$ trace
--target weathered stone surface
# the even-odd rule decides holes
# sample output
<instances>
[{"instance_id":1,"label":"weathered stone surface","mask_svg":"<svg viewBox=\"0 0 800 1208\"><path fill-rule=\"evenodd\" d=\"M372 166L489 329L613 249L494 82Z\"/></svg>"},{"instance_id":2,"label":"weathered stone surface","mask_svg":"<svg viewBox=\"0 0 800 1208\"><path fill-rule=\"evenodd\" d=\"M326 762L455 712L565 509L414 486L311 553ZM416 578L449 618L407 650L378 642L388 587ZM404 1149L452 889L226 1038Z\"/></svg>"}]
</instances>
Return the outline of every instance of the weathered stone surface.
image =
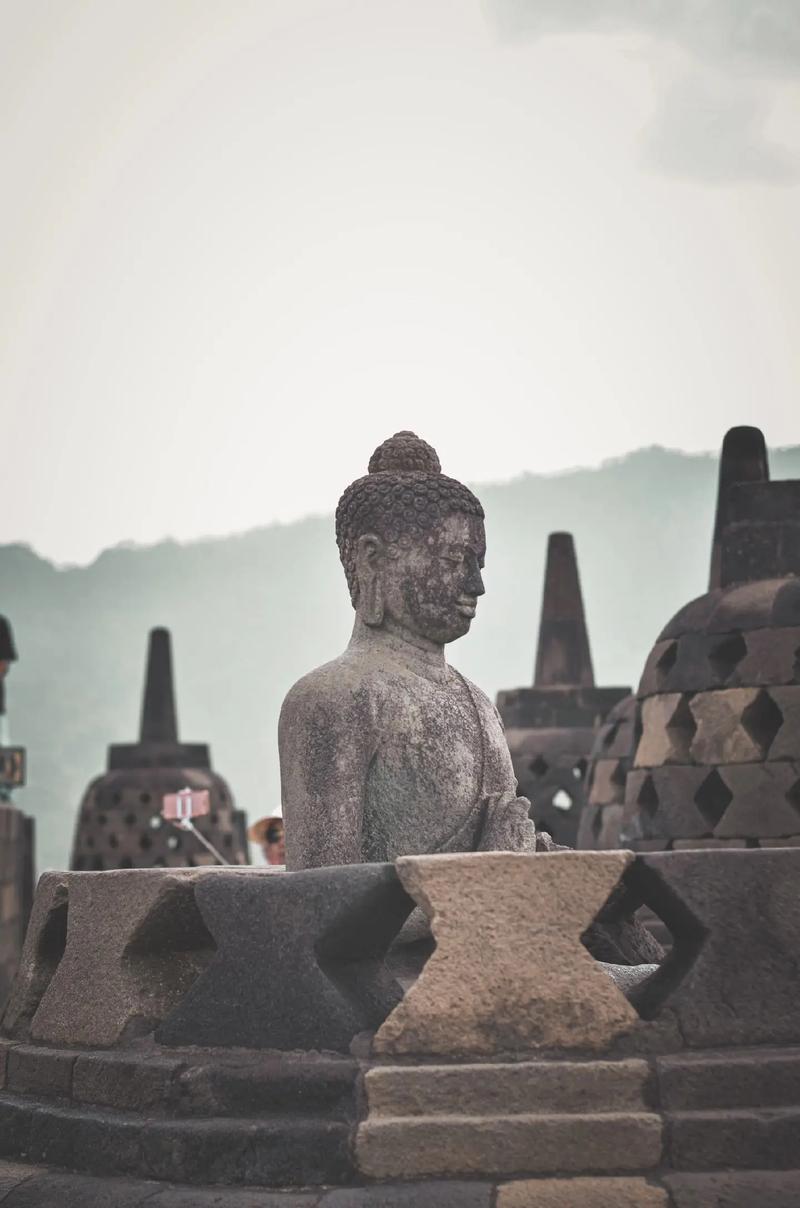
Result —
<instances>
[{"instance_id":1,"label":"weathered stone surface","mask_svg":"<svg viewBox=\"0 0 800 1208\"><path fill-rule=\"evenodd\" d=\"M778 1050L763 1047L752 1049L676 1054L656 1058L660 1102L667 1111L703 1111L707 1109L796 1107L800 1106L800 1049Z\"/></svg>"},{"instance_id":2,"label":"weathered stone surface","mask_svg":"<svg viewBox=\"0 0 800 1208\"><path fill-rule=\"evenodd\" d=\"M642 733L634 760L634 767L647 767L669 763L688 763L690 747L694 732L694 726L686 699L681 693L669 693L648 698L642 704Z\"/></svg>"},{"instance_id":3,"label":"weathered stone surface","mask_svg":"<svg viewBox=\"0 0 800 1208\"><path fill-rule=\"evenodd\" d=\"M32 1019L63 955L66 942L67 920L67 873L45 873L39 880L17 975L2 1018L2 1029L5 1034L22 1039L28 1039Z\"/></svg>"},{"instance_id":4,"label":"weathered stone surface","mask_svg":"<svg viewBox=\"0 0 800 1208\"><path fill-rule=\"evenodd\" d=\"M207 1053L199 1055L194 1052L179 1076L178 1087L181 1115L250 1116L254 1118L270 1114L301 1114L319 1116L335 1114L351 1118L355 1113L354 1091L358 1065L353 1059L312 1053L290 1054L262 1053L255 1062L250 1051L223 1057Z\"/></svg>"},{"instance_id":5,"label":"weathered stone surface","mask_svg":"<svg viewBox=\"0 0 800 1208\"><path fill-rule=\"evenodd\" d=\"M9 1054L6 1084L9 1092L51 1098L62 1096L67 1098L71 1095L73 1067L76 1059L74 1053L32 1046L19 1045L12 1048Z\"/></svg>"},{"instance_id":6,"label":"weathered stone surface","mask_svg":"<svg viewBox=\"0 0 800 1208\"><path fill-rule=\"evenodd\" d=\"M782 714L783 722L769 750L770 760L797 759L800 752L800 686L771 688L769 695Z\"/></svg>"},{"instance_id":7,"label":"weathered stone surface","mask_svg":"<svg viewBox=\"0 0 800 1208\"><path fill-rule=\"evenodd\" d=\"M495 1208L668 1208L669 1202L666 1191L642 1178L590 1177L589 1178L543 1179L521 1181L500 1185Z\"/></svg>"},{"instance_id":8,"label":"weathered stone surface","mask_svg":"<svg viewBox=\"0 0 800 1208\"><path fill-rule=\"evenodd\" d=\"M214 870L148 870L69 874L63 883L64 908L68 910L67 942L36 1008L30 1025L31 1039L51 1044L111 1046L126 1035L148 1032L180 1000L210 958L214 946L194 906L194 886L201 878L215 875ZM33 936L31 964L41 966L41 946ZM4 1026L10 1017L13 1031L17 1006L13 995ZM50 903L54 886L47 884L45 897ZM26 997L24 982L19 997ZM22 1011L27 1015L32 1001Z\"/></svg>"},{"instance_id":9,"label":"weathered stone surface","mask_svg":"<svg viewBox=\"0 0 800 1208\"><path fill-rule=\"evenodd\" d=\"M746 654L736 668L736 679L743 685L758 685L773 686L794 683L797 677L798 653L800 649L800 627L780 629L768 628L750 631L746 636Z\"/></svg>"},{"instance_id":10,"label":"weathered stone surface","mask_svg":"<svg viewBox=\"0 0 800 1208\"><path fill-rule=\"evenodd\" d=\"M800 1107L761 1110L757 1109L722 1110L668 1114L667 1119L669 1153L673 1166L684 1170L714 1170L722 1168L790 1169L796 1166L800 1149Z\"/></svg>"},{"instance_id":11,"label":"weathered stone surface","mask_svg":"<svg viewBox=\"0 0 800 1208\"><path fill-rule=\"evenodd\" d=\"M582 1062L550 1061L464 1065L374 1067L365 1075L365 1088L370 1116L471 1115L491 1115L549 1112L560 1114L599 1111L641 1111L646 1108L649 1074L647 1062L637 1059Z\"/></svg>"},{"instance_id":12,"label":"weathered stone surface","mask_svg":"<svg viewBox=\"0 0 800 1208\"><path fill-rule=\"evenodd\" d=\"M327 1049L347 1051L356 1032L378 1026L401 996L400 988L388 974L382 958L413 906L391 865L362 865L276 875L221 870L198 886L195 900L218 949L210 966L157 1031L158 1043L173 1045L237 1046L276 1049Z\"/></svg>"},{"instance_id":13,"label":"weathered stone surface","mask_svg":"<svg viewBox=\"0 0 800 1208\"><path fill-rule=\"evenodd\" d=\"M431 857L405 857L396 864L403 884L429 917L437 946L420 977L376 1035L375 1050L383 1053L488 1054L545 1047L600 1048L632 1028L637 1016L624 997L580 943L580 937L608 898L633 856L626 852L588 853L560 852L534 857L511 853L489 853Z\"/></svg>"},{"instance_id":14,"label":"weathered stone surface","mask_svg":"<svg viewBox=\"0 0 800 1208\"><path fill-rule=\"evenodd\" d=\"M800 897L797 893L800 853L797 849L681 851L641 855L630 877L650 906L665 919L677 941L671 956L648 984L638 1008L646 1013L659 1007L675 1013L685 1044L691 1048L733 1045L797 1043L800 1039L800 998L797 993L797 970L800 959Z\"/></svg>"},{"instance_id":15,"label":"weathered stone surface","mask_svg":"<svg viewBox=\"0 0 800 1208\"><path fill-rule=\"evenodd\" d=\"M770 762L752 764L732 765L721 770L720 775L734 797L714 829L714 835L721 838L757 836L761 838L783 837L795 834L800 828L800 797L796 807L790 803L789 793L800 778L797 764ZM800 734L795 752L800 753Z\"/></svg>"},{"instance_id":16,"label":"weathered stone surface","mask_svg":"<svg viewBox=\"0 0 800 1208\"><path fill-rule=\"evenodd\" d=\"M349 1182L354 1175L349 1149L350 1129L344 1122L301 1118L284 1120L152 1120L144 1127L141 1145L142 1159L148 1174L156 1178L179 1182L220 1183L252 1183L273 1186L311 1186Z\"/></svg>"},{"instance_id":17,"label":"weathered stone surface","mask_svg":"<svg viewBox=\"0 0 800 1208\"><path fill-rule=\"evenodd\" d=\"M185 1063L167 1058L151 1057L144 1061L139 1054L111 1053L82 1054L75 1058L72 1080L72 1098L78 1102L107 1106L124 1110L143 1111L168 1108L176 1101L178 1090L178 1076Z\"/></svg>"},{"instance_id":18,"label":"weathered stone surface","mask_svg":"<svg viewBox=\"0 0 800 1208\"><path fill-rule=\"evenodd\" d=\"M766 750L756 735L749 731L744 720L748 709L754 706L762 690L754 688L736 688L709 692L697 693L690 702L690 708L697 725L697 732L691 743L691 758L698 763L716 765L760 760L764 758Z\"/></svg>"},{"instance_id":19,"label":"weathered stone surface","mask_svg":"<svg viewBox=\"0 0 800 1208\"><path fill-rule=\"evenodd\" d=\"M37 1173L37 1168L26 1164L0 1161L0 1196L4 1196L15 1187Z\"/></svg>"},{"instance_id":20,"label":"weathered stone surface","mask_svg":"<svg viewBox=\"0 0 800 1208\"><path fill-rule=\"evenodd\" d=\"M624 837L628 834L628 824L634 819L638 819L638 830L643 838L698 837L711 834L712 823L699 809L696 798L708 775L708 769L689 766L669 766L644 770L636 769L629 772L626 784L626 801L621 832Z\"/></svg>"},{"instance_id":21,"label":"weathered stone surface","mask_svg":"<svg viewBox=\"0 0 800 1208\"><path fill-rule=\"evenodd\" d=\"M525 799L517 798L515 777L499 718L489 699L445 662L444 646L467 633L484 588L481 573L485 551L483 508L469 489L442 474L436 451L411 433L402 432L383 443L372 456L369 473L349 486L338 504L336 519L337 540L356 616L351 644L339 658L313 671L293 687L284 701L279 728L283 810L287 829L287 865L293 869L391 860L408 852L489 849L535 850L535 835Z\"/></svg>"},{"instance_id":22,"label":"weathered stone surface","mask_svg":"<svg viewBox=\"0 0 800 1208\"><path fill-rule=\"evenodd\" d=\"M756 1171L727 1171L708 1174L666 1174L665 1181L670 1190L675 1208L767 1208L796 1208L800 1200L800 1170L777 1172L760 1169Z\"/></svg>"},{"instance_id":23,"label":"weathered stone surface","mask_svg":"<svg viewBox=\"0 0 800 1208\"><path fill-rule=\"evenodd\" d=\"M660 1117L647 1114L613 1113L588 1115L531 1114L510 1116L370 1118L360 1124L355 1142L358 1168L372 1178L467 1175L499 1176L515 1174L594 1172L609 1170L647 1170L659 1165L662 1149L662 1127Z\"/></svg>"},{"instance_id":24,"label":"weathered stone surface","mask_svg":"<svg viewBox=\"0 0 800 1208\"><path fill-rule=\"evenodd\" d=\"M154 1202L152 1198L158 1191L158 1184L153 1182L135 1181L124 1179L100 1179L76 1174L52 1173L39 1169L20 1185L19 1184L3 1202L4 1208L74 1208L137 1208L145 1202L149 1205Z\"/></svg>"},{"instance_id":25,"label":"weathered stone surface","mask_svg":"<svg viewBox=\"0 0 800 1208\"><path fill-rule=\"evenodd\" d=\"M329 1192L322 1198L321 1208L394 1208L490 1208L494 1188L488 1183L443 1181L438 1183L383 1184L366 1187L341 1189Z\"/></svg>"}]
</instances>

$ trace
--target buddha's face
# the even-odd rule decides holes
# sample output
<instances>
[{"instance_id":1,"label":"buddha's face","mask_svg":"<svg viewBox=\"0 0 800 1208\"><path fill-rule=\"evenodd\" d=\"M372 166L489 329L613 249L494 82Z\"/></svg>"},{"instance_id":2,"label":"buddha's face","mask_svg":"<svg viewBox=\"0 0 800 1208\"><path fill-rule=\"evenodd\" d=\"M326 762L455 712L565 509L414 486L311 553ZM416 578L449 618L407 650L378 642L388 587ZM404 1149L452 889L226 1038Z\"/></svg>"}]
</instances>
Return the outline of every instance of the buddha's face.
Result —
<instances>
[{"instance_id":1,"label":"buddha's face","mask_svg":"<svg viewBox=\"0 0 800 1208\"><path fill-rule=\"evenodd\" d=\"M483 522L478 517L457 513L444 518L417 540L404 539L384 551L379 560L384 625L439 644L448 643L465 635L475 614L478 599L485 591L481 573L485 557L485 535Z\"/></svg>"}]
</instances>

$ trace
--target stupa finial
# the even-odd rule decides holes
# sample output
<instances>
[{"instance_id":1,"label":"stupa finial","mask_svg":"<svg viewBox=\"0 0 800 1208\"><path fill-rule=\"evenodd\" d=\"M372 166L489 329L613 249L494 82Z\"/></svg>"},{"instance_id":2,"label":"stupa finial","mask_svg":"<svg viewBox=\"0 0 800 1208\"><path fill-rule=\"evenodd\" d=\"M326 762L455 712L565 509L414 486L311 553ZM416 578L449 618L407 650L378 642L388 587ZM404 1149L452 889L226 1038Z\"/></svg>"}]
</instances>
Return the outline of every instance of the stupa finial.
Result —
<instances>
[{"instance_id":1,"label":"stupa finial","mask_svg":"<svg viewBox=\"0 0 800 1208\"><path fill-rule=\"evenodd\" d=\"M570 533L550 533L548 544L544 587L534 681L534 687L562 685L594 687L594 676L573 537Z\"/></svg>"}]
</instances>

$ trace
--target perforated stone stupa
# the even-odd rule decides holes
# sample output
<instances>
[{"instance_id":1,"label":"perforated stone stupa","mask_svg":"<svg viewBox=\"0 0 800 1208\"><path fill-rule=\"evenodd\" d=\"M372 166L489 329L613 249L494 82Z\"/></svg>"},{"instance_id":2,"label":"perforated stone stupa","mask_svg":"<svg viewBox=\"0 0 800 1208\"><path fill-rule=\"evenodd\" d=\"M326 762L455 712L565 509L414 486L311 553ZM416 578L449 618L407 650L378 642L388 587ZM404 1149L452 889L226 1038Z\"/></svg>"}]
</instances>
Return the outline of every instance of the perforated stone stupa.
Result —
<instances>
[{"instance_id":1,"label":"perforated stone stupa","mask_svg":"<svg viewBox=\"0 0 800 1208\"><path fill-rule=\"evenodd\" d=\"M173 682L170 632L160 627L150 633L139 742L131 744L116 744L109 746L107 771L91 782L82 801L76 825L70 868L77 870L97 871L139 867L194 867L214 862L193 834L180 832L160 818L163 795L186 788L209 791L212 812L196 821L197 828L230 864L248 864L245 815L236 809L228 783L212 769L208 745L179 741Z\"/></svg>"},{"instance_id":2,"label":"perforated stone stupa","mask_svg":"<svg viewBox=\"0 0 800 1208\"><path fill-rule=\"evenodd\" d=\"M730 435L733 466L722 464L710 590L681 609L662 631L647 662L639 689L642 712L642 733L627 784L622 842L639 849L721 846L800 845L800 578L800 481L767 481L766 453L760 431L740 428Z\"/></svg>"},{"instance_id":3,"label":"perforated stone stupa","mask_svg":"<svg viewBox=\"0 0 800 1208\"><path fill-rule=\"evenodd\" d=\"M597 688L595 682L574 545L571 533L554 533L549 536L534 686L499 692L497 700L521 793L531 801L531 815L537 826L550 833L556 841L574 847L585 799L585 775L596 729L612 708L630 693L630 688Z\"/></svg>"}]
</instances>

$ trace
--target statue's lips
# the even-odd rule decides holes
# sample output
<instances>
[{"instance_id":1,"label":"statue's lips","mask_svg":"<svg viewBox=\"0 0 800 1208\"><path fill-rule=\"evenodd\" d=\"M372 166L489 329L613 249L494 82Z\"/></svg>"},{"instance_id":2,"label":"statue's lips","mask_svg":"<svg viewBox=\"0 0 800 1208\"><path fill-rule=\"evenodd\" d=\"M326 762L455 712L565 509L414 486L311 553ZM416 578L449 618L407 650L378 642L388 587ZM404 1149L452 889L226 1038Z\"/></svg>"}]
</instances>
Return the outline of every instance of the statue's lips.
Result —
<instances>
[{"instance_id":1,"label":"statue's lips","mask_svg":"<svg viewBox=\"0 0 800 1208\"><path fill-rule=\"evenodd\" d=\"M456 610L462 615L471 619L475 616L476 613L477 603L469 600L459 600L456 605Z\"/></svg>"}]
</instances>

